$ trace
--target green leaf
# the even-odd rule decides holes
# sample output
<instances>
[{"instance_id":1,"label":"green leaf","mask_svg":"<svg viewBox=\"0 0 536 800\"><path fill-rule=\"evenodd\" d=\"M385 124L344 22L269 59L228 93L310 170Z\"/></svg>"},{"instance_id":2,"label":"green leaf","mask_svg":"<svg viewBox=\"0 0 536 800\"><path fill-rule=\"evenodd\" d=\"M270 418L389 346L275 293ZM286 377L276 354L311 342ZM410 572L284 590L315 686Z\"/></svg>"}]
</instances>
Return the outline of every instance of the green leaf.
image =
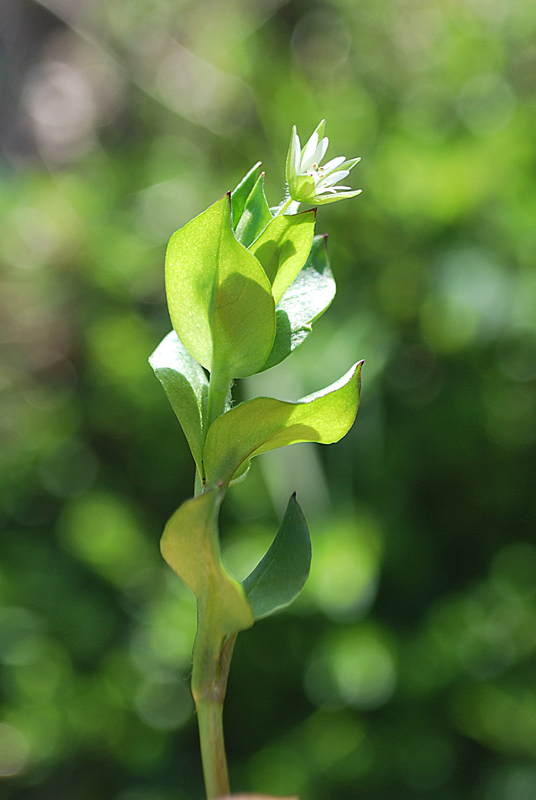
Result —
<instances>
[{"instance_id":1,"label":"green leaf","mask_svg":"<svg viewBox=\"0 0 536 800\"><path fill-rule=\"evenodd\" d=\"M242 213L236 225L236 237L247 249L255 239L256 239L272 218L272 214L269 208L264 191L264 173L261 173L253 187L247 199Z\"/></svg>"},{"instance_id":2,"label":"green leaf","mask_svg":"<svg viewBox=\"0 0 536 800\"><path fill-rule=\"evenodd\" d=\"M363 362L358 362L340 380L323 390L296 402L289 402L268 398L256 398L238 405L216 419L208 431L203 457L206 479L209 485L220 481L227 484L243 462L261 453L277 448L300 442L311 441L327 444L336 442L348 432L355 418L359 404L361 367Z\"/></svg>"},{"instance_id":3,"label":"green leaf","mask_svg":"<svg viewBox=\"0 0 536 800\"><path fill-rule=\"evenodd\" d=\"M161 552L166 562L184 582L197 598L202 608L211 607L211 624L213 631L225 636L250 627L255 620L241 584L227 573L220 556L217 528L217 516L222 496L221 490L217 487L183 503L166 525L161 541Z\"/></svg>"},{"instance_id":4,"label":"green leaf","mask_svg":"<svg viewBox=\"0 0 536 800\"><path fill-rule=\"evenodd\" d=\"M324 137L325 127L325 119L323 119L318 125L313 133L317 133L318 137L318 141L319 141ZM304 155L307 143L306 143L302 149L301 154L303 158L303 154Z\"/></svg>"},{"instance_id":5,"label":"green leaf","mask_svg":"<svg viewBox=\"0 0 536 800\"><path fill-rule=\"evenodd\" d=\"M266 554L249 576L242 583L255 619L265 617L289 605L300 593L309 575L311 556L311 543L307 524L294 493L289 501L286 512L276 537Z\"/></svg>"},{"instance_id":6,"label":"green leaf","mask_svg":"<svg viewBox=\"0 0 536 800\"><path fill-rule=\"evenodd\" d=\"M149 358L149 362L166 393L170 403L181 425L199 470L202 470L203 426L207 411L208 387L207 377L202 367L190 355L179 339L175 331L171 331L161 342Z\"/></svg>"},{"instance_id":7,"label":"green leaf","mask_svg":"<svg viewBox=\"0 0 536 800\"><path fill-rule=\"evenodd\" d=\"M236 240L231 227L229 195L223 197L173 235L168 245L166 256L166 290L171 320L180 339L192 357L206 368L223 376L225 380L254 374L262 367L271 349L275 333L275 312L270 283L257 259Z\"/></svg>"},{"instance_id":8,"label":"green leaf","mask_svg":"<svg viewBox=\"0 0 536 800\"><path fill-rule=\"evenodd\" d=\"M306 262L312 246L316 214L316 209L297 214L276 216L272 219L249 248L251 253L258 259L265 271L271 284L274 301L277 305Z\"/></svg>"},{"instance_id":9,"label":"green leaf","mask_svg":"<svg viewBox=\"0 0 536 800\"><path fill-rule=\"evenodd\" d=\"M314 237L310 253L305 265L289 288L276 308L276 333L273 346L269 356L261 371L274 366L283 360L304 341L312 330L312 323L321 316L331 303L336 293L336 285L330 268L327 249L327 234Z\"/></svg>"},{"instance_id":10,"label":"green leaf","mask_svg":"<svg viewBox=\"0 0 536 800\"><path fill-rule=\"evenodd\" d=\"M329 204L335 202L339 200L352 198L362 193L361 189L350 191L339 191L335 194L329 194L323 195L319 197L315 197L314 202L315 205L322 205Z\"/></svg>"},{"instance_id":11,"label":"green leaf","mask_svg":"<svg viewBox=\"0 0 536 800\"><path fill-rule=\"evenodd\" d=\"M240 466L237 471L233 475L229 485L232 486L242 482L246 479L249 472L250 466L250 461L246 459Z\"/></svg>"},{"instance_id":12,"label":"green leaf","mask_svg":"<svg viewBox=\"0 0 536 800\"><path fill-rule=\"evenodd\" d=\"M231 193L232 216L233 228L236 229L238 223L244 211L247 200L257 180L257 171L261 164L260 160L253 166L242 180Z\"/></svg>"}]
</instances>

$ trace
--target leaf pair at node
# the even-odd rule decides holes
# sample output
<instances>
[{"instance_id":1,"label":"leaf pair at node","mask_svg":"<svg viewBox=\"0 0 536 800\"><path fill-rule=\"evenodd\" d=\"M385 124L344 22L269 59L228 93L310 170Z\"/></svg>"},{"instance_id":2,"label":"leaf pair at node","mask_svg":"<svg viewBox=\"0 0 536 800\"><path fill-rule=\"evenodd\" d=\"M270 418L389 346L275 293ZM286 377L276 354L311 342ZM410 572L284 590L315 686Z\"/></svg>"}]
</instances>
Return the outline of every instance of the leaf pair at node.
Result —
<instances>
[{"instance_id":1,"label":"leaf pair at node","mask_svg":"<svg viewBox=\"0 0 536 800\"><path fill-rule=\"evenodd\" d=\"M259 179L242 205L239 199L242 190L236 189L235 205L242 242L233 229L231 212L234 198L228 193L172 236L166 254L166 289L170 314L174 329L191 356L204 367L227 381L259 372L269 358L276 335L276 307L306 262L313 242L315 218L314 209L303 214L271 216Z\"/></svg>"},{"instance_id":2,"label":"leaf pair at node","mask_svg":"<svg viewBox=\"0 0 536 800\"><path fill-rule=\"evenodd\" d=\"M166 526L161 542L161 549L164 559L194 594L202 607L202 613L209 614L211 628L221 639L251 626L255 620L269 615L289 605L301 591L309 574L311 550L308 528L294 494L290 500L279 530L268 552L242 584L229 575L221 559L217 529L217 515L222 496L222 491L216 487L181 505Z\"/></svg>"},{"instance_id":3,"label":"leaf pair at node","mask_svg":"<svg viewBox=\"0 0 536 800\"><path fill-rule=\"evenodd\" d=\"M203 474L208 485L228 485L239 470L253 457L267 451L299 442L311 441L327 444L338 441L350 428L357 412L360 390L361 362L353 366L349 372L334 384L319 392L296 402L281 401L274 398L259 397L242 403L217 418L204 436L209 385L205 371L189 356L174 331L167 335L151 357L151 365L162 384L182 427L199 470Z\"/></svg>"}]
</instances>

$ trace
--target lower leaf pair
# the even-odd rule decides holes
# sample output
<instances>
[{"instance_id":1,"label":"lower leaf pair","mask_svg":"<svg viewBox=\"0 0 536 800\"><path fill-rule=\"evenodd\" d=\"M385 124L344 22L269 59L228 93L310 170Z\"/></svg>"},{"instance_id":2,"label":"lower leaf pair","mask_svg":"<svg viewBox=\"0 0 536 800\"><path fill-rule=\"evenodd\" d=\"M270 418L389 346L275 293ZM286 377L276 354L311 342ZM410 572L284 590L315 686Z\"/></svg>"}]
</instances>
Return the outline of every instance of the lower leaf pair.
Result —
<instances>
[{"instance_id":1,"label":"lower leaf pair","mask_svg":"<svg viewBox=\"0 0 536 800\"><path fill-rule=\"evenodd\" d=\"M241 584L228 573L221 559L217 528L217 519L223 489L216 487L184 503L171 518L166 526L161 542L161 551L164 559L195 595L202 609L211 608L211 627L215 636L221 639L251 626L255 620L269 615L289 605L301 591L309 573L311 557L311 546L307 524L294 495L290 499L286 512L278 532L270 548L254 570Z\"/></svg>"}]
</instances>

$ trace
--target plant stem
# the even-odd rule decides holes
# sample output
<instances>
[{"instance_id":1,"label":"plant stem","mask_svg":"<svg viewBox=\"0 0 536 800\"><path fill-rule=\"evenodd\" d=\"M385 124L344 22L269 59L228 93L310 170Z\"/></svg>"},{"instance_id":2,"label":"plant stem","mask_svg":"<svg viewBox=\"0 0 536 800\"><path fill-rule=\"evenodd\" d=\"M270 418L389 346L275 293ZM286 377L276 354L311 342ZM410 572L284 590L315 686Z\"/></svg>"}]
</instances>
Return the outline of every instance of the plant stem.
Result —
<instances>
[{"instance_id":1,"label":"plant stem","mask_svg":"<svg viewBox=\"0 0 536 800\"><path fill-rule=\"evenodd\" d=\"M216 637L210 623L210 609L200 608L198 614L198 634L195 640L191 689L197 711L203 769L207 800L214 800L230 793L228 774L223 733L222 715L229 671L236 635L227 637L222 641Z\"/></svg>"},{"instance_id":2,"label":"plant stem","mask_svg":"<svg viewBox=\"0 0 536 800\"><path fill-rule=\"evenodd\" d=\"M230 791L223 735L222 716L222 708L218 703L205 700L196 703L204 778L207 800L213 800L228 795Z\"/></svg>"},{"instance_id":3,"label":"plant stem","mask_svg":"<svg viewBox=\"0 0 536 800\"><path fill-rule=\"evenodd\" d=\"M202 760L207 800L215 800L230 793L223 733L222 715L229 671L236 633L231 636L222 636L220 627L216 621L218 614L214 605L215 599L209 586L207 597L202 601L198 596L198 627L194 645L191 690L197 711ZM215 369L210 374L206 420L204 426L204 437L214 421L224 413L230 393L231 382L227 376ZM195 496L202 494L205 489L203 477L196 469Z\"/></svg>"},{"instance_id":4,"label":"plant stem","mask_svg":"<svg viewBox=\"0 0 536 800\"><path fill-rule=\"evenodd\" d=\"M210 376L206 417L203 421L203 441L205 440L209 429L211 425L217 417L224 413L227 404L230 397L231 381L223 377L214 370ZM196 466L194 489L195 498L204 492L205 488L204 476Z\"/></svg>"},{"instance_id":5,"label":"plant stem","mask_svg":"<svg viewBox=\"0 0 536 800\"><path fill-rule=\"evenodd\" d=\"M284 200L278 208L276 212L275 216L278 216L285 213L285 211L295 202L290 195L289 197ZM296 204L297 207L300 204Z\"/></svg>"},{"instance_id":6,"label":"plant stem","mask_svg":"<svg viewBox=\"0 0 536 800\"><path fill-rule=\"evenodd\" d=\"M226 376L219 374L216 370L211 373L210 378L208 397L207 423L206 428L207 431L216 418L224 412L231 385L231 381Z\"/></svg>"},{"instance_id":7,"label":"plant stem","mask_svg":"<svg viewBox=\"0 0 536 800\"><path fill-rule=\"evenodd\" d=\"M194 487L194 497L198 497L202 493L204 489L204 485L202 477L198 468L196 467Z\"/></svg>"}]
</instances>

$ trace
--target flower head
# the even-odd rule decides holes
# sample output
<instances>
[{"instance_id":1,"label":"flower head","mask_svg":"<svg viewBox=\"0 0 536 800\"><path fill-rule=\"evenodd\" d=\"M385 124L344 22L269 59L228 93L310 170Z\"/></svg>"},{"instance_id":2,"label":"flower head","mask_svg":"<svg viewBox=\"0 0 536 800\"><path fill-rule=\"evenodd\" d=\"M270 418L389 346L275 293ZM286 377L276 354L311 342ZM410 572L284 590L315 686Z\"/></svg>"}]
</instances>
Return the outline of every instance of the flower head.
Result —
<instances>
[{"instance_id":1,"label":"flower head","mask_svg":"<svg viewBox=\"0 0 536 800\"><path fill-rule=\"evenodd\" d=\"M324 136L325 120L322 120L302 150L295 125L292 131L286 166L286 176L290 197L295 201L317 205L330 203L338 200L355 196L359 194L361 190L352 191L350 186L334 186L349 174L350 170L359 162L360 158L346 160L344 155L337 157L322 166L321 162L326 152L329 142L328 138Z\"/></svg>"}]
</instances>

